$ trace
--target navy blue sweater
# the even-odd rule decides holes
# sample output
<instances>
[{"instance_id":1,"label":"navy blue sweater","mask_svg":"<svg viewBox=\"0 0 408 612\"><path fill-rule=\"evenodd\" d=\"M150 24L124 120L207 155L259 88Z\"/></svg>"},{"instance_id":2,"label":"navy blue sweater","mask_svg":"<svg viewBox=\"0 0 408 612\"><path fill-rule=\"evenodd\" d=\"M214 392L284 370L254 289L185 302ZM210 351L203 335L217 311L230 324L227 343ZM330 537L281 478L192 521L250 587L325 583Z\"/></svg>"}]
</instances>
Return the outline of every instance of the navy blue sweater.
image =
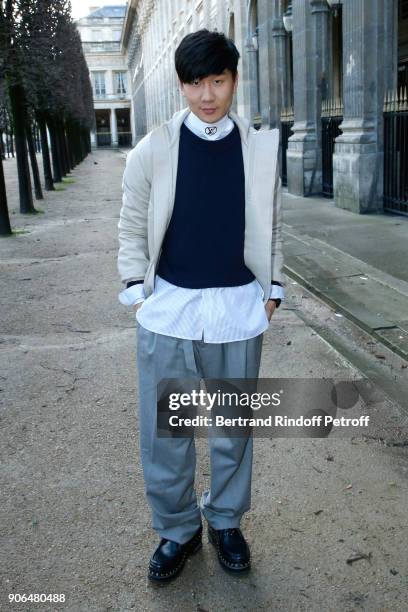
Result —
<instances>
[{"instance_id":1,"label":"navy blue sweater","mask_svg":"<svg viewBox=\"0 0 408 612\"><path fill-rule=\"evenodd\" d=\"M244 262L245 202L245 179L240 136L237 124L226 137L213 141L205 140L196 135L183 124L180 131L179 154L174 207L171 219L162 244L162 251L157 270L157 274L174 285L187 288L200 288L237 286L249 283L255 278Z\"/></svg>"}]
</instances>

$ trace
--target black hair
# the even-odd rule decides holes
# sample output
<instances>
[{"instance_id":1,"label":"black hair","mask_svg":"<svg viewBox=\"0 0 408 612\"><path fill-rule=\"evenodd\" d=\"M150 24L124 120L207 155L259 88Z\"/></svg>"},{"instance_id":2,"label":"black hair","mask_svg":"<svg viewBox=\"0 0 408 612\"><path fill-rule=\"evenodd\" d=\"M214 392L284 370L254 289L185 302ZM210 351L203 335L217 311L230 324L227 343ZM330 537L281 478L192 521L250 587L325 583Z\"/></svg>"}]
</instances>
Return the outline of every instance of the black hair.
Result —
<instances>
[{"instance_id":1,"label":"black hair","mask_svg":"<svg viewBox=\"0 0 408 612\"><path fill-rule=\"evenodd\" d=\"M229 69L235 79L237 72L237 66L240 55L233 41L220 32L202 29L187 35L182 39L175 52L175 67L179 78L182 83L190 83L194 80L204 78L212 74L220 75L225 69Z\"/></svg>"}]
</instances>

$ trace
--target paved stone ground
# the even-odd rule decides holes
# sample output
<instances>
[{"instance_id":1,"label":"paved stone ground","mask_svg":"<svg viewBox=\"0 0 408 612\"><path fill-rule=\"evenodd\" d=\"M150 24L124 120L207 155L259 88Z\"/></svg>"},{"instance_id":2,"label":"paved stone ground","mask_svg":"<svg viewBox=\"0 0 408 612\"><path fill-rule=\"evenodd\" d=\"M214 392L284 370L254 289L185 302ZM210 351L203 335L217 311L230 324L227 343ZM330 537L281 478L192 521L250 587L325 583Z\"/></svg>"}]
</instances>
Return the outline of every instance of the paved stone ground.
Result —
<instances>
[{"instance_id":1,"label":"paved stone ground","mask_svg":"<svg viewBox=\"0 0 408 612\"><path fill-rule=\"evenodd\" d=\"M408 360L408 267L402 264L408 257L408 216L387 213L381 214L358 215L335 207L333 200L322 198L303 198L284 193L284 214L285 260L286 272L304 287L352 320L398 354Z\"/></svg>"},{"instance_id":2,"label":"paved stone ground","mask_svg":"<svg viewBox=\"0 0 408 612\"><path fill-rule=\"evenodd\" d=\"M399 436L407 415L397 399L406 393L407 371L405 361L294 282L288 280L287 303L275 313L264 339L261 377L358 379L366 375L378 385L375 398L368 406L358 405L349 413L371 412L372 424L365 433L332 434L328 439L255 439L252 509L241 524L252 549L253 569L247 577L239 579L224 573L205 537L203 549L190 559L178 581L161 588L148 584L145 567L159 538L151 529L139 461L135 315L116 300L121 287L116 265L120 187L125 157L122 152L99 151L91 155L71 174L75 182L35 203L45 213L27 217L18 213L14 161L5 162L13 228L27 231L0 241L1 272L0 373L2 481L0 610L139 611L220 611L263 610L302 611L407 610L406 510L408 498L406 437ZM66 604L8 604L8 593L65 593ZM209 466L206 440L197 439L197 495L209 484ZM357 551L369 557L347 564L347 560Z\"/></svg>"}]
</instances>

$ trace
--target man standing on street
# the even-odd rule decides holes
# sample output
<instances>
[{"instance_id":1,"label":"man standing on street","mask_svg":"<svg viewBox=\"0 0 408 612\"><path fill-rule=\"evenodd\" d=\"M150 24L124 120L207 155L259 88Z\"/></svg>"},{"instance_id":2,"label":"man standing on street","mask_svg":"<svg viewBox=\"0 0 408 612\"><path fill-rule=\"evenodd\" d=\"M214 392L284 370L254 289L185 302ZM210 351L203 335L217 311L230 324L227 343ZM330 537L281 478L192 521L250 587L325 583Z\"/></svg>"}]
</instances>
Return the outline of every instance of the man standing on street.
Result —
<instances>
[{"instance_id":1,"label":"man standing on street","mask_svg":"<svg viewBox=\"0 0 408 612\"><path fill-rule=\"evenodd\" d=\"M233 42L220 33L203 29L185 36L175 52L175 64L181 91L188 105L168 121L145 136L128 155L123 180L123 204L120 215L118 269L125 287L118 297L122 304L135 306L137 323L137 358L139 385L140 445L147 499L152 512L152 526L162 537L149 562L150 580L164 582L179 574L188 556L200 548L202 536L202 513L208 524L208 534L217 551L219 561L229 572L240 573L250 568L250 549L240 529L241 516L250 509L253 437L209 437L211 485L197 504L194 482L196 460L194 438L157 437L157 385L162 379L241 378L258 378L263 336L274 311L284 297L282 266L280 177L278 165L279 129L255 131L246 120L230 109L237 88L239 53Z\"/></svg>"}]
</instances>

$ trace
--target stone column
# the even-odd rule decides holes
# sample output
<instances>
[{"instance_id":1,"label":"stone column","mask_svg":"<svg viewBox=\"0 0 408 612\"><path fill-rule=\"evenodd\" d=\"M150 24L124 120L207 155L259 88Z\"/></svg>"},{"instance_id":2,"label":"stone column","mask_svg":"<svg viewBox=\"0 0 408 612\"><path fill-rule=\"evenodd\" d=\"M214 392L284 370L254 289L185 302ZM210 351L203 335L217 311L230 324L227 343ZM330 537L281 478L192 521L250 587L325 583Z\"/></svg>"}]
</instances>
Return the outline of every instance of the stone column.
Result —
<instances>
[{"instance_id":1,"label":"stone column","mask_svg":"<svg viewBox=\"0 0 408 612\"><path fill-rule=\"evenodd\" d=\"M210 0L203 0L203 8L204 22L203 27L206 28L211 29L210 6Z\"/></svg>"},{"instance_id":2,"label":"stone column","mask_svg":"<svg viewBox=\"0 0 408 612\"><path fill-rule=\"evenodd\" d=\"M217 27L218 31L223 32L228 35L227 11L226 3L225 0L217 0Z\"/></svg>"},{"instance_id":3,"label":"stone column","mask_svg":"<svg viewBox=\"0 0 408 612\"><path fill-rule=\"evenodd\" d=\"M287 104L285 91L286 92L288 88L286 67L290 59L286 52L288 34L285 29L283 23L283 4L281 0L273 0L271 7L270 24L270 33L269 37L271 42L269 49L270 81L269 85L270 89L269 104L269 123L271 128L279 127L280 121L280 114L282 107Z\"/></svg>"},{"instance_id":4,"label":"stone column","mask_svg":"<svg viewBox=\"0 0 408 612\"><path fill-rule=\"evenodd\" d=\"M260 113L260 106L258 80L259 76L258 71L258 51L254 44L253 35L255 35L255 26L253 22L258 20L253 17L253 10L257 11L257 0L247 0L246 15L246 28L245 49L248 67L247 72L250 109L250 121L253 125L254 117Z\"/></svg>"},{"instance_id":5,"label":"stone column","mask_svg":"<svg viewBox=\"0 0 408 612\"><path fill-rule=\"evenodd\" d=\"M248 0L237 0L233 5L235 37L235 43L239 51L241 57L238 64L239 78L239 83L236 98L236 107L238 113L249 119L251 115L250 100L250 89L249 68L246 54L247 26L247 4Z\"/></svg>"},{"instance_id":6,"label":"stone column","mask_svg":"<svg viewBox=\"0 0 408 612\"><path fill-rule=\"evenodd\" d=\"M250 119L252 125L254 117L259 113L258 86L257 79L257 51L249 35L245 44L245 49L247 54L249 79L248 80L250 96L250 112L251 114Z\"/></svg>"},{"instance_id":7,"label":"stone column","mask_svg":"<svg viewBox=\"0 0 408 612\"><path fill-rule=\"evenodd\" d=\"M130 99L131 103L130 110L130 121L131 139L132 147L135 146L136 142L136 135L135 114L135 110L134 99L132 94L130 94Z\"/></svg>"},{"instance_id":8,"label":"stone column","mask_svg":"<svg viewBox=\"0 0 408 612\"><path fill-rule=\"evenodd\" d=\"M269 0L257 0L258 26L258 60L259 72L258 76L259 80L259 112L261 116L261 129L269 129L271 104L270 94L271 76L269 58L269 50L271 43L270 38L269 25L271 8Z\"/></svg>"},{"instance_id":9,"label":"stone column","mask_svg":"<svg viewBox=\"0 0 408 612\"><path fill-rule=\"evenodd\" d=\"M283 5L282 0L258 0L259 46L259 74L260 112L262 120L262 128L268 129L278 127L280 120L280 111L284 100L283 87L286 79L285 72L286 59L285 47L287 34L283 24Z\"/></svg>"},{"instance_id":10,"label":"stone column","mask_svg":"<svg viewBox=\"0 0 408 612\"><path fill-rule=\"evenodd\" d=\"M293 0L293 34L294 111L295 119L293 130L294 134L290 137L287 152L288 176L288 191L296 195L307 196L321 193L322 185L321 138L321 93L325 82L324 75L323 58L327 55L328 5L326 0L311 0L307 3L303 0Z\"/></svg>"},{"instance_id":11,"label":"stone column","mask_svg":"<svg viewBox=\"0 0 408 612\"><path fill-rule=\"evenodd\" d=\"M111 141L111 145L112 147L116 147L118 146L118 142L117 123L116 112L114 108L110 108L110 123Z\"/></svg>"},{"instance_id":12,"label":"stone column","mask_svg":"<svg viewBox=\"0 0 408 612\"><path fill-rule=\"evenodd\" d=\"M389 11L393 11L393 2L385 2L381 0L343 0L343 121L340 127L342 133L336 140L333 160L334 198L336 206L358 213L376 212L382 209L383 171L383 114L384 80L389 78L385 71L392 73L392 67L387 64L388 53L387 48L393 45L393 33L387 30L394 21L388 18Z\"/></svg>"}]
</instances>

